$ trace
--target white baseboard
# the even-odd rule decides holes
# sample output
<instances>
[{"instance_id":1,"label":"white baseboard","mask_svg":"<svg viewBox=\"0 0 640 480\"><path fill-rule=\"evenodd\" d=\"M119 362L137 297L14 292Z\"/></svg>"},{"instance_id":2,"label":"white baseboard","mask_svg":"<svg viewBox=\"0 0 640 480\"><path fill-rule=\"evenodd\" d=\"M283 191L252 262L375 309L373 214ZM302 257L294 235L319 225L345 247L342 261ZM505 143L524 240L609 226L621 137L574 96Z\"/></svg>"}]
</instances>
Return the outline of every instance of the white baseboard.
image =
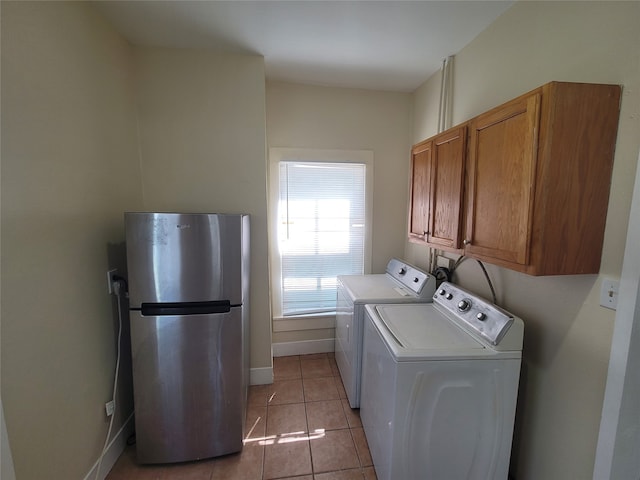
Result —
<instances>
[{"instance_id":1,"label":"white baseboard","mask_svg":"<svg viewBox=\"0 0 640 480\"><path fill-rule=\"evenodd\" d=\"M107 446L100 466L99 477L100 480L104 480L126 447L126 442L129 436L133 433L135 428L134 421L134 412L126 420L123 425ZM98 459L83 480L96 480L96 474L100 458Z\"/></svg>"},{"instance_id":2,"label":"white baseboard","mask_svg":"<svg viewBox=\"0 0 640 480\"><path fill-rule=\"evenodd\" d=\"M264 385L273 383L273 367L264 367L262 368L254 368L250 369L250 385Z\"/></svg>"},{"instance_id":3,"label":"white baseboard","mask_svg":"<svg viewBox=\"0 0 640 480\"><path fill-rule=\"evenodd\" d=\"M274 357L320 353L333 352L334 350L334 338L329 339L313 340L303 341L291 342L273 343L272 348Z\"/></svg>"}]
</instances>

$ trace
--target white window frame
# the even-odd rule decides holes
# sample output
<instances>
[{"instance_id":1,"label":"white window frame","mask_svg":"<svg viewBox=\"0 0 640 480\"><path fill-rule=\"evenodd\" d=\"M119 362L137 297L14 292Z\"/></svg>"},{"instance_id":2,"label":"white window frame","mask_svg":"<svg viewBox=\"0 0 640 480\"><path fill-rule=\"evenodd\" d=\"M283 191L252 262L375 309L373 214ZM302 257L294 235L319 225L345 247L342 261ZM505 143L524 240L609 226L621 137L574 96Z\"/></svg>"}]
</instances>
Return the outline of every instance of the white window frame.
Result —
<instances>
[{"instance_id":1,"label":"white window frame","mask_svg":"<svg viewBox=\"0 0 640 480\"><path fill-rule=\"evenodd\" d=\"M269 149L268 203L268 218L269 250L272 308L273 332L334 328L335 324L335 313L329 313L283 317L281 309L282 304L280 255L278 249L278 237L279 167L280 162L287 161L340 163L357 163L365 165L365 231L364 254L364 273L368 275L371 271L372 221L373 191L373 169L374 159L373 152L368 150L309 149L305 148L286 148L274 147Z\"/></svg>"}]
</instances>

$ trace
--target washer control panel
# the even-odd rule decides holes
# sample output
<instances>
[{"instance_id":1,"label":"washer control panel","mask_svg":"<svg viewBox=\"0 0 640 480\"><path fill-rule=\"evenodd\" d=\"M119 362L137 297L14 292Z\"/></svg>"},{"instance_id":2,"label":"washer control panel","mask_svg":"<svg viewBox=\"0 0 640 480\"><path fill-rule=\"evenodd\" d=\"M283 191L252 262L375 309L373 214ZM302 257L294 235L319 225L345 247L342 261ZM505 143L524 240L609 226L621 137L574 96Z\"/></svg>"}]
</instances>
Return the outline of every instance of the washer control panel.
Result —
<instances>
[{"instance_id":1,"label":"washer control panel","mask_svg":"<svg viewBox=\"0 0 640 480\"><path fill-rule=\"evenodd\" d=\"M513 322L514 316L496 305L449 282L444 282L436 290L433 299L436 306L442 309L451 316L464 328L480 336L494 345L498 345Z\"/></svg>"}]
</instances>

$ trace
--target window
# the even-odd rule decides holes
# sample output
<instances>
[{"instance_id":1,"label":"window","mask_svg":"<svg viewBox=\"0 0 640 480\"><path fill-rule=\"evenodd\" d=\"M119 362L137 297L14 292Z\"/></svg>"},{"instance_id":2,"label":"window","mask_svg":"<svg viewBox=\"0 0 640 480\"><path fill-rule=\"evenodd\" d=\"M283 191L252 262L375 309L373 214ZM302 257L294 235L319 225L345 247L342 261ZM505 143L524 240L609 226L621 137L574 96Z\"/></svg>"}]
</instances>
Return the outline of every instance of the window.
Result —
<instances>
[{"instance_id":1,"label":"window","mask_svg":"<svg viewBox=\"0 0 640 480\"><path fill-rule=\"evenodd\" d=\"M271 149L270 187L272 203L270 212L271 218L272 284L274 317L284 319L334 314L336 306L336 284L338 275L351 274L362 274L369 271L369 182L372 175L372 153L359 151Z\"/></svg>"}]
</instances>

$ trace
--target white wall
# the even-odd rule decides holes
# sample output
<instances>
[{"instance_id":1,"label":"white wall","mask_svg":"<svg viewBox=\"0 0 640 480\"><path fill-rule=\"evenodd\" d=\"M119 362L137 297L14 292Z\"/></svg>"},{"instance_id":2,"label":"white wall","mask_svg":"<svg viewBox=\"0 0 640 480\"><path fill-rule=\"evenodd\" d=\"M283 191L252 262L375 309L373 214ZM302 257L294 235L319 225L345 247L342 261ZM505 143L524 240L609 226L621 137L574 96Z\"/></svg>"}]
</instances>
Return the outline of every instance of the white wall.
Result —
<instances>
[{"instance_id":1,"label":"white wall","mask_svg":"<svg viewBox=\"0 0 640 480\"><path fill-rule=\"evenodd\" d=\"M640 447L640 378L637 374L637 366L640 361L640 257L637 252L640 241L640 169L637 169L619 294L619 299L613 336L596 456L593 479L598 480L606 478L640 478L640 458L638 454Z\"/></svg>"},{"instance_id":2,"label":"white wall","mask_svg":"<svg viewBox=\"0 0 640 480\"><path fill-rule=\"evenodd\" d=\"M411 135L411 94L269 82L267 86L267 138L269 147L281 147L356 150L373 150L374 157L372 273L383 273L387 263L391 257L403 255L406 231L409 164L405 160L409 158ZM333 338L333 329L298 332L283 332L274 335L274 342L286 342L327 338Z\"/></svg>"},{"instance_id":3,"label":"white wall","mask_svg":"<svg viewBox=\"0 0 640 480\"><path fill-rule=\"evenodd\" d=\"M223 213L248 213L251 217L251 368L271 368L271 325L268 289L266 179L265 89L263 58L258 56L222 55L204 51L181 49L135 48L135 56L144 208L149 211L181 211Z\"/></svg>"},{"instance_id":4,"label":"white wall","mask_svg":"<svg viewBox=\"0 0 640 480\"><path fill-rule=\"evenodd\" d=\"M79 479L91 469L103 446L108 425L103 406L111 397L115 358L116 308L107 291L106 272L109 267L123 268L123 210L141 208L131 51L126 43L84 2L1 2L2 13L2 126L2 216L2 306L1 369L2 401L17 479ZM121 375L114 433L132 411L131 380L125 369Z\"/></svg>"},{"instance_id":5,"label":"white wall","mask_svg":"<svg viewBox=\"0 0 640 480\"><path fill-rule=\"evenodd\" d=\"M460 123L501 103L552 80L624 84L624 89L601 269L601 275L532 277L489 265L488 271L498 291L498 303L525 319L525 343L523 372L511 469L517 479L588 479L592 475L615 312L599 307L599 292L602 275L619 277L639 146L640 92L639 50L640 40L640 2L538 2L520 1L456 55L454 68L453 123ZM414 143L434 135L438 108L436 92L441 78L435 74L414 95ZM480 294L491 296L477 262L467 259L456 272L455 281ZM426 264L427 250L407 243L407 257L419 264Z\"/></svg>"}]
</instances>

